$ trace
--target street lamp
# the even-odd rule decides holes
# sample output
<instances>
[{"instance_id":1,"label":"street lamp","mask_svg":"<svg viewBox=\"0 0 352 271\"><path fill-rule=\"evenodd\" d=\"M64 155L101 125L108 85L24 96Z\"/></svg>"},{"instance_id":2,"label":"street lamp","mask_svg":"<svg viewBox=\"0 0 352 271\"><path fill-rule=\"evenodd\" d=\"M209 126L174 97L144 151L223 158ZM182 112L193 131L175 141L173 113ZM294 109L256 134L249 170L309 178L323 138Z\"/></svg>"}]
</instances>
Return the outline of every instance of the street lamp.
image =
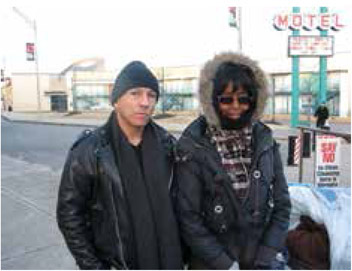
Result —
<instances>
[{"instance_id":1,"label":"street lamp","mask_svg":"<svg viewBox=\"0 0 352 271\"><path fill-rule=\"evenodd\" d=\"M36 21L34 20L32 20L17 8L15 7L13 7L13 11L18 15L33 29L34 33L34 44L35 42L34 51L34 57L36 69L37 93L37 111L40 112L41 110L40 90L39 68L38 54L37 50L38 52L37 32L37 28Z\"/></svg>"}]
</instances>

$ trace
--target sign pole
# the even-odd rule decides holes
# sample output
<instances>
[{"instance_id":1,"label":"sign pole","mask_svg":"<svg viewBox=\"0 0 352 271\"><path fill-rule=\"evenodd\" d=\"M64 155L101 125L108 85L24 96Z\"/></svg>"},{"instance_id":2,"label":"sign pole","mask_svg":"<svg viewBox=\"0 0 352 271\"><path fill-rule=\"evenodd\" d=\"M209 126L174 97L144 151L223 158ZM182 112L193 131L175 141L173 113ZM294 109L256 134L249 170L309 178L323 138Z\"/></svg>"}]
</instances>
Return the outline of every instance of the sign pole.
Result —
<instances>
[{"instance_id":1,"label":"sign pole","mask_svg":"<svg viewBox=\"0 0 352 271\"><path fill-rule=\"evenodd\" d=\"M241 22L242 18L241 19L242 15L241 7L236 8L238 9L238 49L241 54L242 51L242 20Z\"/></svg>"},{"instance_id":2,"label":"sign pole","mask_svg":"<svg viewBox=\"0 0 352 271\"><path fill-rule=\"evenodd\" d=\"M34 33L34 56L36 72L37 90L37 111L40 112L41 110L40 90L40 82L39 69L38 50L37 30L36 20L32 20L18 9L19 8L13 7L13 11L17 14L23 19L24 19L27 24L33 29Z\"/></svg>"},{"instance_id":3,"label":"sign pole","mask_svg":"<svg viewBox=\"0 0 352 271\"><path fill-rule=\"evenodd\" d=\"M36 76L37 84L37 109L39 113L41 110L41 101L40 84L39 67L38 50L37 32L37 27L35 19L33 22L34 35L35 41L35 48L34 46L35 52L34 50L35 56Z\"/></svg>"},{"instance_id":4,"label":"sign pole","mask_svg":"<svg viewBox=\"0 0 352 271\"><path fill-rule=\"evenodd\" d=\"M291 96L291 127L295 128L296 127L298 126L299 120L299 57L297 56L293 56L292 59L292 74L291 83L292 87ZM300 32L299 30L293 30L292 32L293 36L299 36ZM299 13L301 8L297 7L293 7L293 13Z\"/></svg>"},{"instance_id":5,"label":"sign pole","mask_svg":"<svg viewBox=\"0 0 352 271\"><path fill-rule=\"evenodd\" d=\"M326 98L327 86L327 60L326 56L321 56L320 59L320 68L319 87L319 91L318 98L319 104L327 102ZM323 14L328 12L328 8L326 7L320 7L320 13ZM326 30L321 30L320 32L320 36L325 37L328 35L328 31Z\"/></svg>"}]
</instances>

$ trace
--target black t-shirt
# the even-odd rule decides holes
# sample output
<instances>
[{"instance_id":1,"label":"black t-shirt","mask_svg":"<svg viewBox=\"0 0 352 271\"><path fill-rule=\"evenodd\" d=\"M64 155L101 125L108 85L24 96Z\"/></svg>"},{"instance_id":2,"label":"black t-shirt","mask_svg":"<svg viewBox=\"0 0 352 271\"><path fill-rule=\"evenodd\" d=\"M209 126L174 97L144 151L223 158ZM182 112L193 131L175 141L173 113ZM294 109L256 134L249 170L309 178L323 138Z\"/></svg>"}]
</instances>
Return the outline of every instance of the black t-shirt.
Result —
<instances>
[{"instance_id":1,"label":"black t-shirt","mask_svg":"<svg viewBox=\"0 0 352 271\"><path fill-rule=\"evenodd\" d=\"M124 246L124 252L125 260L127 264L130 269L135 269L138 267L134 265L136 264L135 245L133 231L132 233L131 229L129 224L127 228L124 227L120 232L121 236ZM139 162L140 168L142 173L142 177L144 178L143 169L142 155L142 151L141 144L135 146L131 144L130 144L136 155ZM130 220L131 220L130 213L128 213L129 219ZM125 207L129 209L128 205ZM120 227L123 226L124 225L120 225Z\"/></svg>"},{"instance_id":2,"label":"black t-shirt","mask_svg":"<svg viewBox=\"0 0 352 271\"><path fill-rule=\"evenodd\" d=\"M139 162L142 173L143 175L143 162L142 149L142 145L141 143L136 146L135 146L131 144L131 146L135 152L136 155Z\"/></svg>"}]
</instances>

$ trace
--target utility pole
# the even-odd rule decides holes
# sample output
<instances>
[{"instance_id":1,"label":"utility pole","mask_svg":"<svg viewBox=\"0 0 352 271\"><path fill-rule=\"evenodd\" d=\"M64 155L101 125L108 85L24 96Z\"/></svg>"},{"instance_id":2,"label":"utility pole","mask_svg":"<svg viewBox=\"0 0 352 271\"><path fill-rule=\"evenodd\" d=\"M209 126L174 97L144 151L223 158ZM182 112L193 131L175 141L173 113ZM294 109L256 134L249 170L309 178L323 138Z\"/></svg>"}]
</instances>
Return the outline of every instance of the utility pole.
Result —
<instances>
[{"instance_id":1,"label":"utility pole","mask_svg":"<svg viewBox=\"0 0 352 271\"><path fill-rule=\"evenodd\" d=\"M31 19L17 8L15 7L13 7L13 11L18 15L33 29L34 33L34 41L35 47L34 45L35 61L36 76L37 92L37 111L40 112L41 110L40 88L39 68L38 51L37 32L37 28L36 21Z\"/></svg>"},{"instance_id":2,"label":"utility pole","mask_svg":"<svg viewBox=\"0 0 352 271\"><path fill-rule=\"evenodd\" d=\"M236 8L238 9L238 49L241 54L242 51L242 14L241 7Z\"/></svg>"},{"instance_id":3,"label":"utility pole","mask_svg":"<svg viewBox=\"0 0 352 271\"><path fill-rule=\"evenodd\" d=\"M320 65L319 88L319 93L318 98L319 104L327 102L326 96L327 88L327 57L325 56L320 56ZM328 36L328 31L326 30L321 30L319 35L325 37ZM328 12L328 8L326 7L320 7L320 13L323 14Z\"/></svg>"},{"instance_id":4,"label":"utility pole","mask_svg":"<svg viewBox=\"0 0 352 271\"><path fill-rule=\"evenodd\" d=\"M299 56L293 56L292 59L292 74L291 79L292 85L291 83L292 88L291 93L291 127L297 127L299 123L299 99L300 95L299 82L299 75L300 71L299 66ZM298 7L293 7L292 12L295 13L300 13L300 8ZM293 30L292 33L293 36L298 36L300 35L300 31L298 30Z\"/></svg>"}]
</instances>

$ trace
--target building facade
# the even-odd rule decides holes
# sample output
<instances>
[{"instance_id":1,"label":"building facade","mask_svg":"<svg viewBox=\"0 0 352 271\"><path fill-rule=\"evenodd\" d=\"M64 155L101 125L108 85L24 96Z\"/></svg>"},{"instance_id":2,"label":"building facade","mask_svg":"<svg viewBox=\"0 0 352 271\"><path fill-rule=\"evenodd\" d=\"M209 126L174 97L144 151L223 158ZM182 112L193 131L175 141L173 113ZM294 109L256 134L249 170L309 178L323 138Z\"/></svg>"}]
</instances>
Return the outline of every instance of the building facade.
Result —
<instances>
[{"instance_id":1,"label":"building facade","mask_svg":"<svg viewBox=\"0 0 352 271\"><path fill-rule=\"evenodd\" d=\"M327 88L326 93L328 110L332 116L348 117L351 113L351 70L349 66L351 56L350 52L337 53L334 57L327 58ZM271 91L271 95L265 112L268 114L291 114L291 108L292 81L291 64L292 66L291 58L283 58L279 59L272 59L259 61L260 65L264 68L268 75ZM299 101L299 108L300 114L306 115L313 114L318 104L318 97L320 80L319 75L319 58L302 58L300 62L299 87L300 96Z\"/></svg>"},{"instance_id":2,"label":"building facade","mask_svg":"<svg viewBox=\"0 0 352 271\"><path fill-rule=\"evenodd\" d=\"M111 110L109 99L118 71L106 71L103 60L99 59L88 59L75 62L58 74L50 73L39 73L41 111L56 111L63 112L68 111ZM151 68L160 82L160 97L157 107L158 111L172 111L199 110L198 91L198 80L201 66L181 66L177 67L157 67ZM344 117L351 116L351 69L349 65L351 58L351 52L342 52L327 59L327 102L331 115ZM260 66L267 72L271 94L265 112L267 114L291 114L291 92L292 78L291 69L292 63L289 57L268 58L257 59ZM319 58L302 58L300 62L300 99L299 106L300 114L307 115L312 115L318 104L319 80ZM11 85L11 95L5 94L5 88L2 92L2 96L11 97L11 106L14 111L38 111L37 92L37 77L35 73L13 73L10 79ZM10 89L8 85L6 92Z\"/></svg>"},{"instance_id":3,"label":"building facade","mask_svg":"<svg viewBox=\"0 0 352 271\"><path fill-rule=\"evenodd\" d=\"M41 111L68 111L67 102L69 94L69 90L66 83L66 77L59 74L40 73L39 75L40 103ZM38 111L37 88L37 73L12 73L11 79L12 85L12 103L14 111Z\"/></svg>"}]
</instances>

